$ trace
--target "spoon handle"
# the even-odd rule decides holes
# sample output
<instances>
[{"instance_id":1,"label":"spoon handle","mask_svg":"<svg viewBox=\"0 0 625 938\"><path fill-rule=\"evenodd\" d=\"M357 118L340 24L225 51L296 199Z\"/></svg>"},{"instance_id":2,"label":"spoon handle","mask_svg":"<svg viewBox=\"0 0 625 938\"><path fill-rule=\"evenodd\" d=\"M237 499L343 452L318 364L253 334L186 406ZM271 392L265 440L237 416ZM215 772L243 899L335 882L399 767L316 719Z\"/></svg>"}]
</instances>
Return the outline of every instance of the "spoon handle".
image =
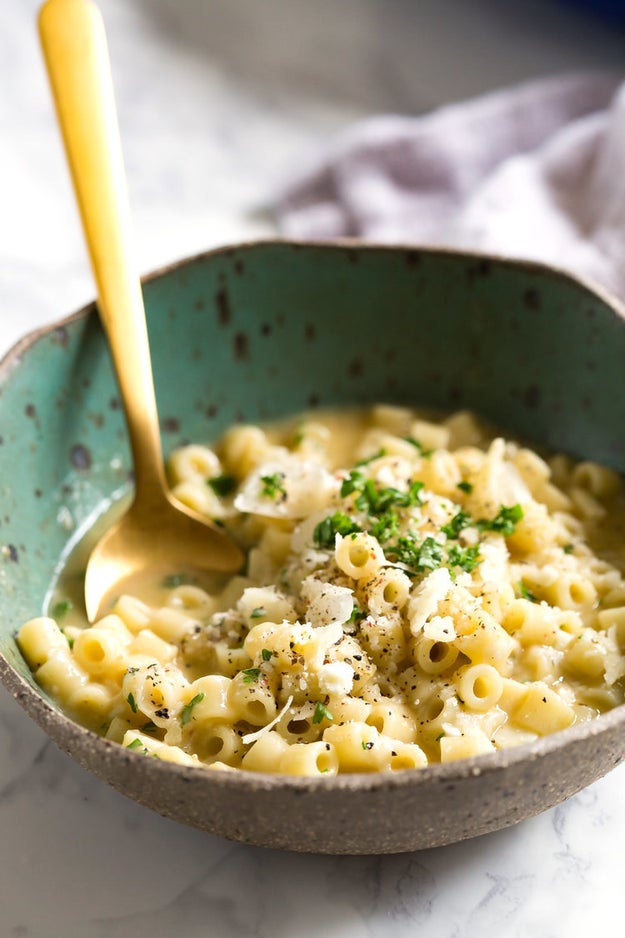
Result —
<instances>
[{"instance_id":1,"label":"spoon handle","mask_svg":"<svg viewBox=\"0 0 625 938\"><path fill-rule=\"evenodd\" d=\"M142 498L157 499L165 489L163 462L144 308L140 282L130 262L130 216L105 30L99 10L91 0L47 0L39 13L39 30L48 73L97 288L100 317L107 335L126 415L134 462L136 489Z\"/></svg>"}]
</instances>

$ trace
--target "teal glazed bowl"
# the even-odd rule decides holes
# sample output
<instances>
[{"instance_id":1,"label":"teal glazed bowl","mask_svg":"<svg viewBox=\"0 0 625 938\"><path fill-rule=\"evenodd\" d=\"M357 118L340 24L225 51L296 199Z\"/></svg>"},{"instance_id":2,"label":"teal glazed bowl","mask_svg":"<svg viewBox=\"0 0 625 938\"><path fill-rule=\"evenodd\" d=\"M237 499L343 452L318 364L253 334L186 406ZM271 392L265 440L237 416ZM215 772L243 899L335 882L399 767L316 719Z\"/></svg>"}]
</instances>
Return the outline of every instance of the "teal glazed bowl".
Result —
<instances>
[{"instance_id":1,"label":"teal glazed bowl","mask_svg":"<svg viewBox=\"0 0 625 938\"><path fill-rule=\"evenodd\" d=\"M625 314L618 304L568 275L537 265L438 250L267 242L221 249L184 261L147 278L144 287L157 396L166 452L186 441L210 441L235 421L262 421L314 407L386 401L449 410L469 407L514 435L625 471ZM95 735L66 718L36 685L15 643L15 632L25 620L41 613L54 569L74 528L81 526L102 502L130 485L130 457L123 415L103 333L93 305L20 341L0 365L0 677L8 689L64 751L124 794L168 817L232 839L289 850L341 854L401 852L448 843L502 828L551 807L608 772L625 756L625 708L524 746L466 760L393 774L339 776L328 779L213 772L147 759Z\"/></svg>"}]
</instances>

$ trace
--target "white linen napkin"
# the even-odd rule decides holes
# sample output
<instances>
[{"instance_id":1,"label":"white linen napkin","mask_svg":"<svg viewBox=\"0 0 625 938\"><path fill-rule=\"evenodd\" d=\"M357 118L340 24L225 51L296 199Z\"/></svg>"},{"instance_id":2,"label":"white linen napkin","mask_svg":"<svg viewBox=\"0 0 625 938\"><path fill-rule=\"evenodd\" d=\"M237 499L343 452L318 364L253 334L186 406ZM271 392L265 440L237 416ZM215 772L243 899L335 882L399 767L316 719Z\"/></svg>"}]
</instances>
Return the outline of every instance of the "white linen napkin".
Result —
<instances>
[{"instance_id":1,"label":"white linen napkin","mask_svg":"<svg viewBox=\"0 0 625 938\"><path fill-rule=\"evenodd\" d=\"M625 300L625 87L623 74L588 74L533 81L416 117L388 116L368 118L345 132L279 195L276 214L282 235L292 238L331 239L358 237L374 242L450 246L551 263L588 277Z\"/></svg>"}]
</instances>

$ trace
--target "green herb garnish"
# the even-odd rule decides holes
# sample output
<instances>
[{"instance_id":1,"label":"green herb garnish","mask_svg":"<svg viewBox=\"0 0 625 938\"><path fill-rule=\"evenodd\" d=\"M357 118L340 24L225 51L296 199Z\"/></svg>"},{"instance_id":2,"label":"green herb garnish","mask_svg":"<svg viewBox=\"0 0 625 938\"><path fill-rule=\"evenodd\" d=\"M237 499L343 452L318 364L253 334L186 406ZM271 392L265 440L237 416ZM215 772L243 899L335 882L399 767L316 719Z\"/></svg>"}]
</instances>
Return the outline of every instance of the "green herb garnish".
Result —
<instances>
[{"instance_id":1,"label":"green herb garnish","mask_svg":"<svg viewBox=\"0 0 625 938\"><path fill-rule=\"evenodd\" d=\"M333 716L323 703L317 701L313 717L313 723L316 724L321 723L325 719L329 721L333 721Z\"/></svg>"},{"instance_id":2,"label":"green herb garnish","mask_svg":"<svg viewBox=\"0 0 625 938\"><path fill-rule=\"evenodd\" d=\"M250 615L250 619L256 619L261 618L267 614L264 607L260 606L253 609Z\"/></svg>"},{"instance_id":3,"label":"green herb garnish","mask_svg":"<svg viewBox=\"0 0 625 938\"><path fill-rule=\"evenodd\" d=\"M263 648L261 652L261 654L263 661L267 662L271 660L273 653L270 649L264 648Z\"/></svg>"},{"instance_id":4,"label":"green herb garnish","mask_svg":"<svg viewBox=\"0 0 625 938\"><path fill-rule=\"evenodd\" d=\"M335 544L336 533L346 536L353 533L359 533L361 530L360 526L347 515L338 511L316 525L313 534L313 540L316 546L322 548L333 548Z\"/></svg>"},{"instance_id":5,"label":"green herb garnish","mask_svg":"<svg viewBox=\"0 0 625 938\"><path fill-rule=\"evenodd\" d=\"M367 465L373 461L386 455L386 451L384 448L380 448L377 452L370 456L362 459L358 461L355 465L358 467Z\"/></svg>"},{"instance_id":6,"label":"green herb garnish","mask_svg":"<svg viewBox=\"0 0 625 938\"><path fill-rule=\"evenodd\" d=\"M482 531L491 531L502 534L506 536L513 534L517 524L523 517L523 511L520 504L508 507L502 505L494 519L480 519L477 523L478 530Z\"/></svg>"},{"instance_id":7,"label":"green herb garnish","mask_svg":"<svg viewBox=\"0 0 625 938\"><path fill-rule=\"evenodd\" d=\"M442 565L442 547L431 535L418 545L413 536L409 535L398 538L397 544L387 548L386 553L396 561L404 564L411 569L417 572L422 572L426 570L434 570Z\"/></svg>"},{"instance_id":8,"label":"green herb garnish","mask_svg":"<svg viewBox=\"0 0 625 938\"><path fill-rule=\"evenodd\" d=\"M473 484L467 481L462 481L457 484L457 488L466 493L471 494L474 488Z\"/></svg>"},{"instance_id":9,"label":"green herb garnish","mask_svg":"<svg viewBox=\"0 0 625 938\"><path fill-rule=\"evenodd\" d=\"M479 554L479 545L471 546L464 549L454 545L450 549L448 553L448 563L452 566L459 567L465 571L470 573L483 561Z\"/></svg>"},{"instance_id":10,"label":"green herb garnish","mask_svg":"<svg viewBox=\"0 0 625 938\"><path fill-rule=\"evenodd\" d=\"M346 621L349 623L355 623L361 620L366 617L366 613L360 610L358 606L354 605L352 611L348 620Z\"/></svg>"},{"instance_id":11,"label":"green herb garnish","mask_svg":"<svg viewBox=\"0 0 625 938\"><path fill-rule=\"evenodd\" d=\"M137 713L137 704L133 694L129 693L127 697L127 701L133 713Z\"/></svg>"},{"instance_id":12,"label":"green herb garnish","mask_svg":"<svg viewBox=\"0 0 625 938\"><path fill-rule=\"evenodd\" d=\"M441 527L441 531L450 539L457 539L463 529L473 524L471 516L462 510L459 510L449 523L446 524Z\"/></svg>"},{"instance_id":13,"label":"green herb garnish","mask_svg":"<svg viewBox=\"0 0 625 938\"><path fill-rule=\"evenodd\" d=\"M369 481L356 503L359 508L366 510L371 514L379 515L394 507L399 508L411 507L422 504L420 494L425 485L419 481L412 482L407 492L402 492L392 487L376 490L374 484Z\"/></svg>"},{"instance_id":14,"label":"green herb garnish","mask_svg":"<svg viewBox=\"0 0 625 938\"><path fill-rule=\"evenodd\" d=\"M216 494L220 496L226 496L232 493L236 489L237 481L234 476L227 474L223 474L209 479L208 478L207 483Z\"/></svg>"},{"instance_id":15,"label":"green herb garnish","mask_svg":"<svg viewBox=\"0 0 625 938\"><path fill-rule=\"evenodd\" d=\"M64 599L56 603L52 609L51 615L54 619L58 620L64 617L73 607L73 603L68 599Z\"/></svg>"},{"instance_id":16,"label":"green herb garnish","mask_svg":"<svg viewBox=\"0 0 625 938\"><path fill-rule=\"evenodd\" d=\"M380 543L384 543L397 535L399 530L399 517L395 511L391 510L381 515L370 527L370 534L377 539Z\"/></svg>"},{"instance_id":17,"label":"green herb garnish","mask_svg":"<svg viewBox=\"0 0 625 938\"><path fill-rule=\"evenodd\" d=\"M573 552L574 548L574 544L570 543L565 545L564 545L562 549L565 554L570 554Z\"/></svg>"},{"instance_id":18,"label":"green herb garnish","mask_svg":"<svg viewBox=\"0 0 625 938\"><path fill-rule=\"evenodd\" d=\"M136 738L130 742L126 747L126 748L131 749L136 749L144 747L142 741L138 738Z\"/></svg>"},{"instance_id":19,"label":"green herb garnish","mask_svg":"<svg viewBox=\"0 0 625 938\"><path fill-rule=\"evenodd\" d=\"M434 570L442 564L442 551L440 546L433 537L427 537L421 545L419 549L419 555L416 567L419 571L426 569Z\"/></svg>"},{"instance_id":20,"label":"green herb garnish","mask_svg":"<svg viewBox=\"0 0 625 938\"><path fill-rule=\"evenodd\" d=\"M518 589L521 597L534 603L538 603L539 601L536 595L526 586L522 580L518 584Z\"/></svg>"},{"instance_id":21,"label":"green herb garnish","mask_svg":"<svg viewBox=\"0 0 625 938\"><path fill-rule=\"evenodd\" d=\"M392 487L378 489L372 479L366 479L362 473L357 470L352 470L349 475L343 480L340 491L341 497L346 497L354 493L358 493L355 504L358 509L370 515L380 515L392 508L409 507L421 504L420 492L425 485L419 481L412 482L407 492L402 492Z\"/></svg>"},{"instance_id":22,"label":"green herb garnish","mask_svg":"<svg viewBox=\"0 0 625 938\"><path fill-rule=\"evenodd\" d=\"M281 472L277 472L270 475L261 476L260 480L263 484L260 494L264 497L275 499L279 496L286 497L286 491L284 487L285 474Z\"/></svg>"},{"instance_id":23,"label":"green herb garnish","mask_svg":"<svg viewBox=\"0 0 625 938\"><path fill-rule=\"evenodd\" d=\"M65 631L62 629L62 633L66 639L67 642L70 649L70 650L73 648L75 640L72 636L67 635Z\"/></svg>"},{"instance_id":24,"label":"green herb garnish","mask_svg":"<svg viewBox=\"0 0 625 938\"><path fill-rule=\"evenodd\" d=\"M348 476L342 481L340 492L342 498L346 497L354 492L358 492L362 491L366 480L362 473L356 470L352 470Z\"/></svg>"},{"instance_id":25,"label":"green herb garnish","mask_svg":"<svg viewBox=\"0 0 625 938\"><path fill-rule=\"evenodd\" d=\"M261 674L261 668L252 668L242 670L243 678L243 683L250 684L256 682L259 678Z\"/></svg>"},{"instance_id":26,"label":"green herb garnish","mask_svg":"<svg viewBox=\"0 0 625 938\"><path fill-rule=\"evenodd\" d=\"M189 723L192 717L193 708L204 699L205 695L204 693L198 693L182 708L180 716L180 721L183 726Z\"/></svg>"},{"instance_id":27,"label":"green herb garnish","mask_svg":"<svg viewBox=\"0 0 625 938\"><path fill-rule=\"evenodd\" d=\"M432 454L434 452L433 449L428 449L423 446L418 440L411 436L407 436L403 439L409 443L417 449L421 456L425 458L429 458Z\"/></svg>"}]
</instances>

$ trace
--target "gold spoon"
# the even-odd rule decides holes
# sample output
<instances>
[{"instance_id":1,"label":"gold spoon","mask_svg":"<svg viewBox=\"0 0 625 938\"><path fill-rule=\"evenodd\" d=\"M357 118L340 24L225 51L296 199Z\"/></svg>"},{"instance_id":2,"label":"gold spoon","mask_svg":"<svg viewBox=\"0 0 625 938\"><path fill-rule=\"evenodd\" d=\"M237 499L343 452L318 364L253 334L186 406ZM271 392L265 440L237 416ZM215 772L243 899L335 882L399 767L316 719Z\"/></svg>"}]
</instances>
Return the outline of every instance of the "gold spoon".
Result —
<instances>
[{"instance_id":1,"label":"gold spoon","mask_svg":"<svg viewBox=\"0 0 625 938\"><path fill-rule=\"evenodd\" d=\"M165 477L141 286L130 262L129 211L104 24L97 8L90 0L47 0L39 14L40 37L97 288L99 313L109 343L126 416L135 473L135 499L124 516L105 533L89 557L85 583L85 605L90 622L102 612L108 596L127 578L143 571L188 570L235 572L242 564L242 554L238 547L209 521L175 500L168 489Z\"/></svg>"}]
</instances>

